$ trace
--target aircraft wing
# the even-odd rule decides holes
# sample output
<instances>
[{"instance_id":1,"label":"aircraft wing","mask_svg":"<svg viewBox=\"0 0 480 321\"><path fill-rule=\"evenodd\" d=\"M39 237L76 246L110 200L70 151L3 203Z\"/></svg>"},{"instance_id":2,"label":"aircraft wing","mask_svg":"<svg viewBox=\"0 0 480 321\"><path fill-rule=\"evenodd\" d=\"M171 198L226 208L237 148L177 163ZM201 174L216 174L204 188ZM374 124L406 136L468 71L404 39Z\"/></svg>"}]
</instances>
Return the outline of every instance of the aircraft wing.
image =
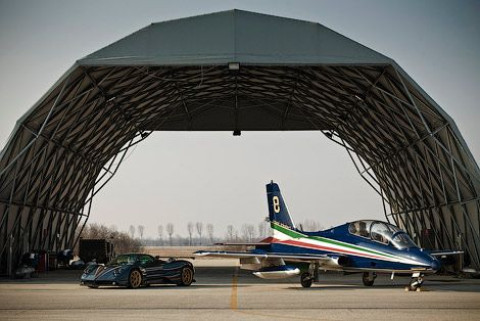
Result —
<instances>
[{"instance_id":1,"label":"aircraft wing","mask_svg":"<svg viewBox=\"0 0 480 321\"><path fill-rule=\"evenodd\" d=\"M315 261L328 261L332 259L327 255L314 255L306 253L304 254L300 253L296 254L289 253L267 252L269 253L263 252L264 253L248 252L214 251L198 251L193 253L196 256L207 256L229 258L253 258L253 257L266 259L271 258L280 258L285 260L296 261L306 261L310 262Z\"/></svg>"},{"instance_id":2,"label":"aircraft wing","mask_svg":"<svg viewBox=\"0 0 480 321\"><path fill-rule=\"evenodd\" d=\"M268 237L264 239L257 242L227 242L215 243L215 245L232 246L267 246L272 244L273 237Z\"/></svg>"},{"instance_id":3,"label":"aircraft wing","mask_svg":"<svg viewBox=\"0 0 480 321\"><path fill-rule=\"evenodd\" d=\"M463 251L436 251L438 252L434 252L428 253L432 256L442 256L457 255L462 254L465 252Z\"/></svg>"},{"instance_id":4,"label":"aircraft wing","mask_svg":"<svg viewBox=\"0 0 480 321\"><path fill-rule=\"evenodd\" d=\"M214 243L214 245L227 246L267 246L272 244L269 242L221 242L219 243Z\"/></svg>"}]
</instances>

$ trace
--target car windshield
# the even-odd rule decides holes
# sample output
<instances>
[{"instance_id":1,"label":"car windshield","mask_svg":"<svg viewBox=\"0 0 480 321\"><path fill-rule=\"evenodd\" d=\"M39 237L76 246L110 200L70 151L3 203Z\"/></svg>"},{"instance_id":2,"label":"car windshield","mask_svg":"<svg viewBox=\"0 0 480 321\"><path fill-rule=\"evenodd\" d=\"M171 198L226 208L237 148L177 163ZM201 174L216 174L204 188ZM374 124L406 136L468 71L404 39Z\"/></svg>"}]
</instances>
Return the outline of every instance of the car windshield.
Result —
<instances>
[{"instance_id":1,"label":"car windshield","mask_svg":"<svg viewBox=\"0 0 480 321\"><path fill-rule=\"evenodd\" d=\"M120 255L118 256L108 263L108 265L129 265L134 264L137 260L137 256L135 255Z\"/></svg>"}]
</instances>

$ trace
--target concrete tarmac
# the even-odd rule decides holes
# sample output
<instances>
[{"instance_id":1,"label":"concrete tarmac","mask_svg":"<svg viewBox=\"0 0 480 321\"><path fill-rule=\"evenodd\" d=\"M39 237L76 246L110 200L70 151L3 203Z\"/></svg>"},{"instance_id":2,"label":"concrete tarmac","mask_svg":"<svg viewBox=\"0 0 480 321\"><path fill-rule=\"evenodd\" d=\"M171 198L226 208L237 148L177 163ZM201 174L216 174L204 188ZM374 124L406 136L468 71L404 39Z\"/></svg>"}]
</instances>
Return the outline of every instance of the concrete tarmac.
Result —
<instances>
[{"instance_id":1,"label":"concrete tarmac","mask_svg":"<svg viewBox=\"0 0 480 321\"><path fill-rule=\"evenodd\" d=\"M321 274L321 283L305 289L300 286L298 278L277 281L259 279L245 271L241 271L236 267L198 267L196 276L197 282L187 288L170 285L162 285L134 290L114 287L91 289L79 285L79 271L56 271L28 280L0 280L0 320L188 320L336 320L480 320L480 280L438 276L427 277L423 292L405 292L404 288L410 278L396 278L392 281L388 276L378 276L373 287L363 287L360 275Z\"/></svg>"}]
</instances>

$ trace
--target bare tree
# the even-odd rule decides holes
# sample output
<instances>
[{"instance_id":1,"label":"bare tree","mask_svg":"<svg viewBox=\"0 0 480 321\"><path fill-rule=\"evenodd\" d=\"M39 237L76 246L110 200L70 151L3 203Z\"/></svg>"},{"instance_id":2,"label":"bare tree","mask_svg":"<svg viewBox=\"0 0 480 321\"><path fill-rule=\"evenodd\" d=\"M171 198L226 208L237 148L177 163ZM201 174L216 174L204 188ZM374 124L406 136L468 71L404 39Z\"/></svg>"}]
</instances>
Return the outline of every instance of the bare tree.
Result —
<instances>
[{"instance_id":1,"label":"bare tree","mask_svg":"<svg viewBox=\"0 0 480 321\"><path fill-rule=\"evenodd\" d=\"M193 230L194 226L192 222L188 222L187 227L187 228L189 235L189 246L190 246L194 245L192 243L192 238Z\"/></svg>"},{"instance_id":2,"label":"bare tree","mask_svg":"<svg viewBox=\"0 0 480 321\"><path fill-rule=\"evenodd\" d=\"M250 224L243 224L241 229L243 241L251 242L255 237L255 229L254 225Z\"/></svg>"},{"instance_id":3,"label":"bare tree","mask_svg":"<svg viewBox=\"0 0 480 321\"><path fill-rule=\"evenodd\" d=\"M311 231L309 232L316 231L324 229L323 228L321 224L317 221L312 220L310 219L306 219L303 223L303 230L306 231Z\"/></svg>"},{"instance_id":4,"label":"bare tree","mask_svg":"<svg viewBox=\"0 0 480 321\"><path fill-rule=\"evenodd\" d=\"M251 242L256 238L255 227L253 224L249 224L248 227L248 231L249 241Z\"/></svg>"},{"instance_id":5,"label":"bare tree","mask_svg":"<svg viewBox=\"0 0 480 321\"><path fill-rule=\"evenodd\" d=\"M238 242L239 240L239 233L237 229L234 229L234 233L233 238L234 242Z\"/></svg>"},{"instance_id":6,"label":"bare tree","mask_svg":"<svg viewBox=\"0 0 480 321\"><path fill-rule=\"evenodd\" d=\"M166 227L166 230L169 236L169 241L171 247L172 245L172 236L174 232L174 225L172 223L168 223Z\"/></svg>"},{"instance_id":7,"label":"bare tree","mask_svg":"<svg viewBox=\"0 0 480 321\"><path fill-rule=\"evenodd\" d=\"M82 233L82 237L88 239L108 239L112 237L111 235L111 231L107 226L96 223L92 223L87 225L84 229Z\"/></svg>"},{"instance_id":8,"label":"bare tree","mask_svg":"<svg viewBox=\"0 0 480 321\"><path fill-rule=\"evenodd\" d=\"M248 241L251 242L254 240L257 235L255 233L255 225L251 224L248 224L247 227Z\"/></svg>"},{"instance_id":9,"label":"bare tree","mask_svg":"<svg viewBox=\"0 0 480 321\"><path fill-rule=\"evenodd\" d=\"M207 232L209 236L210 241L213 245L214 239L214 228L213 224L209 224L211 223L207 224Z\"/></svg>"},{"instance_id":10,"label":"bare tree","mask_svg":"<svg viewBox=\"0 0 480 321\"><path fill-rule=\"evenodd\" d=\"M130 224L129 231L131 238L134 238L135 236L135 228L132 224L131 226Z\"/></svg>"},{"instance_id":11,"label":"bare tree","mask_svg":"<svg viewBox=\"0 0 480 321\"><path fill-rule=\"evenodd\" d=\"M226 235L227 241L233 241L234 235L235 233L233 225L228 225L227 227L227 231Z\"/></svg>"},{"instance_id":12,"label":"bare tree","mask_svg":"<svg viewBox=\"0 0 480 321\"><path fill-rule=\"evenodd\" d=\"M163 245L163 225L158 225L158 226L157 230L160 243L160 245Z\"/></svg>"},{"instance_id":13,"label":"bare tree","mask_svg":"<svg viewBox=\"0 0 480 321\"><path fill-rule=\"evenodd\" d=\"M196 222L196 229L199 236L199 243L201 246L202 242L203 225L203 223L201 222Z\"/></svg>"},{"instance_id":14,"label":"bare tree","mask_svg":"<svg viewBox=\"0 0 480 321\"><path fill-rule=\"evenodd\" d=\"M106 226L98 223L93 223L89 224L89 229L86 230L83 234L88 235L84 238L97 239L110 239L113 237L112 233L113 231L109 229L110 228Z\"/></svg>"},{"instance_id":15,"label":"bare tree","mask_svg":"<svg viewBox=\"0 0 480 321\"><path fill-rule=\"evenodd\" d=\"M241 233L243 241L248 241L248 231L247 224L243 223L245 224L242 224L241 229Z\"/></svg>"},{"instance_id":16,"label":"bare tree","mask_svg":"<svg viewBox=\"0 0 480 321\"><path fill-rule=\"evenodd\" d=\"M137 229L139 233L141 241L143 238L143 236L145 227L142 225L138 225Z\"/></svg>"},{"instance_id":17,"label":"bare tree","mask_svg":"<svg viewBox=\"0 0 480 321\"><path fill-rule=\"evenodd\" d=\"M267 222L263 221L264 222L260 222L258 226L258 234L260 238L265 238L267 235Z\"/></svg>"}]
</instances>

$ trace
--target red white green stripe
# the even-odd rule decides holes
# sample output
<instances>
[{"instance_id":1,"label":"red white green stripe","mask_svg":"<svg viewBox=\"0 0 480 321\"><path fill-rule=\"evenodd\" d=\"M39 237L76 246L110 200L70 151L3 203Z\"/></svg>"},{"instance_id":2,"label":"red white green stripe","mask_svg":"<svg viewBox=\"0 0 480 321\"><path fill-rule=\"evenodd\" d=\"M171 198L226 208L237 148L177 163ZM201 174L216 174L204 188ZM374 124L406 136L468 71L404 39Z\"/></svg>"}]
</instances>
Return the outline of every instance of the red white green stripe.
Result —
<instances>
[{"instance_id":1,"label":"red white green stripe","mask_svg":"<svg viewBox=\"0 0 480 321\"><path fill-rule=\"evenodd\" d=\"M419 264L419 262L403 257L396 256L388 253L348 243L319 236L309 236L299 232L290 229L275 222L271 222L271 226L274 231L274 243L278 243L282 244L295 246L303 248L323 251L329 253L335 253L349 255L385 261L409 264Z\"/></svg>"}]
</instances>

